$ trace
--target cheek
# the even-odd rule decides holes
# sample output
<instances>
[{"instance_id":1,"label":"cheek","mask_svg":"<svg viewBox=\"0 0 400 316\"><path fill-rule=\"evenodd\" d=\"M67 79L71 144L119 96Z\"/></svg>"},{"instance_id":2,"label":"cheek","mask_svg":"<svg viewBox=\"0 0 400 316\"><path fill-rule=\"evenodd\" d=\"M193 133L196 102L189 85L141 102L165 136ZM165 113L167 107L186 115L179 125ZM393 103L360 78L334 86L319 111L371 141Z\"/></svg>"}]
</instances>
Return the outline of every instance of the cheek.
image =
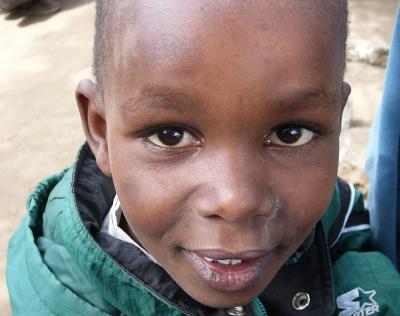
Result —
<instances>
[{"instance_id":1,"label":"cheek","mask_svg":"<svg viewBox=\"0 0 400 316\"><path fill-rule=\"evenodd\" d=\"M168 185L163 183L162 178L159 174L157 178L150 172L142 172L121 170L124 172L114 175L114 183L126 217L132 229L137 233L145 232L150 237L158 238L163 235L174 222L178 214L178 210L174 207L176 204L174 193L168 191Z\"/></svg>"},{"instance_id":2,"label":"cheek","mask_svg":"<svg viewBox=\"0 0 400 316\"><path fill-rule=\"evenodd\" d=\"M119 151L114 149L114 152L123 152L125 155L117 155L110 158L113 180L117 192L127 220L139 241L145 244L159 241L168 237L168 235L180 221L181 215L185 208L185 200L190 189L190 184L187 179L182 179L182 175L174 173L171 168L161 168L158 166L145 164L132 151L120 149ZM168 179L175 179L172 183Z\"/></svg>"},{"instance_id":3,"label":"cheek","mask_svg":"<svg viewBox=\"0 0 400 316\"><path fill-rule=\"evenodd\" d=\"M322 216L327 207L332 195L334 186L336 179L336 172L330 172L325 169L315 168L302 173L302 180L292 184L290 191L290 198L286 200L289 205L289 209L296 213L294 217L301 222L315 222L318 218Z\"/></svg>"},{"instance_id":4,"label":"cheek","mask_svg":"<svg viewBox=\"0 0 400 316\"><path fill-rule=\"evenodd\" d=\"M286 231L287 243L297 246L304 240L310 231L322 216L329 205L333 192L337 176L337 150L333 147L319 155L316 155L303 160L297 169L288 167L284 168L279 168L280 172L275 175L276 180L275 184L280 193L284 204L283 210L278 220L282 222L279 225Z\"/></svg>"}]
</instances>

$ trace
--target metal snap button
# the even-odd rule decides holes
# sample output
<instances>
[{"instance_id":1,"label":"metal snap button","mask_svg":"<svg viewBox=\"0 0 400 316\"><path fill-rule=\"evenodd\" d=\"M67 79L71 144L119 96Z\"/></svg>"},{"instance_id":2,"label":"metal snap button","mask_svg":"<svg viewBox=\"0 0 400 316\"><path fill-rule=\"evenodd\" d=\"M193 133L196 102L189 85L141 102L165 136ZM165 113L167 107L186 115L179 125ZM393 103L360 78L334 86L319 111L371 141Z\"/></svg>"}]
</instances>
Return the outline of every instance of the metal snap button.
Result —
<instances>
[{"instance_id":1,"label":"metal snap button","mask_svg":"<svg viewBox=\"0 0 400 316\"><path fill-rule=\"evenodd\" d=\"M236 306L238 307L234 307L228 310L227 309L227 314L230 316L243 316L245 315L244 308L241 306Z\"/></svg>"},{"instance_id":2,"label":"metal snap button","mask_svg":"<svg viewBox=\"0 0 400 316\"><path fill-rule=\"evenodd\" d=\"M300 311L301 310L303 310L309 306L310 302L310 297L308 293L302 292L298 292L300 293L295 294L292 300L292 304L293 308Z\"/></svg>"}]
</instances>

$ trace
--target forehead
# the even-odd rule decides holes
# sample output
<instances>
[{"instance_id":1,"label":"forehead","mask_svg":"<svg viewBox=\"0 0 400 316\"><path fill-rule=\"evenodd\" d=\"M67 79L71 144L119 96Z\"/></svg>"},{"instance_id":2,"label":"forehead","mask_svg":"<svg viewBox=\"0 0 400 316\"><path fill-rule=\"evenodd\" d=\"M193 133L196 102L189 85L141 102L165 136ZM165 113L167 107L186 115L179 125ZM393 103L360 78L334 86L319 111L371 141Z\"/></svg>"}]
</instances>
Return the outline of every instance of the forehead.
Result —
<instances>
[{"instance_id":1,"label":"forehead","mask_svg":"<svg viewBox=\"0 0 400 316\"><path fill-rule=\"evenodd\" d=\"M225 0L183 1L173 0L167 1L147 0L145 1L121 1L113 7L111 22L117 32L110 39L107 75L110 79L109 84L118 83L112 90L121 92L142 85L147 81L151 85L156 80L180 85L184 82L196 85L196 81L206 82L213 87L217 85L229 86L229 80L242 81L244 90L261 82L266 82L264 89L268 89L267 81L272 79L283 84L296 85L308 80L323 85L336 85L340 82L344 64L344 46L345 36L343 11L339 1L294 0L278 1L233 1ZM276 92L276 84L272 89Z\"/></svg>"}]
</instances>

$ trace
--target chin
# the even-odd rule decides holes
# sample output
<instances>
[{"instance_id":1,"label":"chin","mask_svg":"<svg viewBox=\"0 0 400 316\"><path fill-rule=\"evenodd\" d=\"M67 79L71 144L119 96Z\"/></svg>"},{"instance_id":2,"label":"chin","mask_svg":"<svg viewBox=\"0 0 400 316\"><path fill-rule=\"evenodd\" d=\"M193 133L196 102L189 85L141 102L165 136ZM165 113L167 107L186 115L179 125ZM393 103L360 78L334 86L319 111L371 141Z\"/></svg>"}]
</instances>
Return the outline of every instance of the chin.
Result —
<instances>
[{"instance_id":1,"label":"chin","mask_svg":"<svg viewBox=\"0 0 400 316\"><path fill-rule=\"evenodd\" d=\"M248 304L262 292L267 285L260 289L258 288L254 288L231 292L225 292L217 291L211 288L199 291L198 287L195 291L184 291L191 297L198 302L206 306L214 308L231 308L237 306L243 306Z\"/></svg>"},{"instance_id":2,"label":"chin","mask_svg":"<svg viewBox=\"0 0 400 316\"><path fill-rule=\"evenodd\" d=\"M244 298L242 294L234 295L236 294L228 294L229 297L226 297L226 294L221 297L219 297L215 296L202 299L196 299L195 297L195 300L204 305L209 307L216 308L231 308L237 306L243 306L249 304L252 300L254 298L258 296L256 295L250 297L246 297Z\"/></svg>"}]
</instances>

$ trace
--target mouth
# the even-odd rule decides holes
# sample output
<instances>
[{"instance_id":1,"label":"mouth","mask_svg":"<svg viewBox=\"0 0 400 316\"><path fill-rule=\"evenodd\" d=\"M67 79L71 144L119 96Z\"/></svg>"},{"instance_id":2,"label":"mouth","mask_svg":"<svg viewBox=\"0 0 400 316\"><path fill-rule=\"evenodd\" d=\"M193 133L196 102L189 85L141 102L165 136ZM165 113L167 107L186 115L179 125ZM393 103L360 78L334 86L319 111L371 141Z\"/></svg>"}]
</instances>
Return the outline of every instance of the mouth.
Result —
<instances>
[{"instance_id":1,"label":"mouth","mask_svg":"<svg viewBox=\"0 0 400 316\"><path fill-rule=\"evenodd\" d=\"M207 285L217 290L230 292L243 290L251 286L261 275L264 270L268 259L271 255L271 251L252 251L240 253L233 253L217 250L202 250L190 251L186 250L185 254L194 270Z\"/></svg>"}]
</instances>

